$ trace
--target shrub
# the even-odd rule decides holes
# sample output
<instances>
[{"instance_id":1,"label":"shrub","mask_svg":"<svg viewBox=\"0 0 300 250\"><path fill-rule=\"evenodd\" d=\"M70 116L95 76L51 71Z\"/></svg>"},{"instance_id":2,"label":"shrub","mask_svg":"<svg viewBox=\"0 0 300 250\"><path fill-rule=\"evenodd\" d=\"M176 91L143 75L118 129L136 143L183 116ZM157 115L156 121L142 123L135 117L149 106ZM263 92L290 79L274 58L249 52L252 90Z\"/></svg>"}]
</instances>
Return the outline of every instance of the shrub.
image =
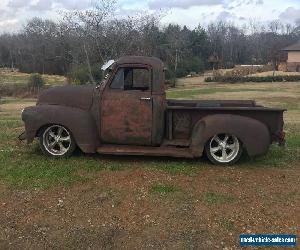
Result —
<instances>
[{"instance_id":1,"label":"shrub","mask_svg":"<svg viewBox=\"0 0 300 250\"><path fill-rule=\"evenodd\" d=\"M236 83L241 82L239 83L248 82L296 82L300 81L300 75L290 76L286 75L288 76L274 76L256 77L248 76L244 77L240 76L220 76L208 77L204 80L207 82L223 82Z\"/></svg>"},{"instance_id":2,"label":"shrub","mask_svg":"<svg viewBox=\"0 0 300 250\"><path fill-rule=\"evenodd\" d=\"M103 75L103 70L102 72L101 67L103 65L99 64L94 64L92 67L92 73L93 77L96 82L101 82Z\"/></svg>"},{"instance_id":3,"label":"shrub","mask_svg":"<svg viewBox=\"0 0 300 250\"><path fill-rule=\"evenodd\" d=\"M201 73L203 73L205 67L203 61L198 57L191 57L193 58L188 58L179 63L176 74L177 77L182 77L186 76L192 72Z\"/></svg>"},{"instance_id":4,"label":"shrub","mask_svg":"<svg viewBox=\"0 0 300 250\"><path fill-rule=\"evenodd\" d=\"M75 67L74 67L70 73L68 75L68 80L69 78L71 83L72 82L76 84L82 85L86 84L91 83L90 75L89 74L89 70L87 65L79 65ZM102 78L101 64L95 64L93 65L92 65L91 69L93 77L96 82L100 82Z\"/></svg>"},{"instance_id":5,"label":"shrub","mask_svg":"<svg viewBox=\"0 0 300 250\"><path fill-rule=\"evenodd\" d=\"M195 57L191 58L188 62L188 68L190 72L188 73L192 72L203 73L205 69L205 67L203 61L198 57Z\"/></svg>"},{"instance_id":6,"label":"shrub","mask_svg":"<svg viewBox=\"0 0 300 250\"><path fill-rule=\"evenodd\" d=\"M39 90L45 85L45 82L42 76L38 73L34 73L30 75L28 82L28 88L31 93L35 93L40 91Z\"/></svg>"},{"instance_id":7,"label":"shrub","mask_svg":"<svg viewBox=\"0 0 300 250\"><path fill-rule=\"evenodd\" d=\"M72 82L76 84L82 85L86 84L90 82L90 78L88 68L86 65L79 65L75 67L74 67L72 71L69 74L68 78L71 79Z\"/></svg>"}]
</instances>

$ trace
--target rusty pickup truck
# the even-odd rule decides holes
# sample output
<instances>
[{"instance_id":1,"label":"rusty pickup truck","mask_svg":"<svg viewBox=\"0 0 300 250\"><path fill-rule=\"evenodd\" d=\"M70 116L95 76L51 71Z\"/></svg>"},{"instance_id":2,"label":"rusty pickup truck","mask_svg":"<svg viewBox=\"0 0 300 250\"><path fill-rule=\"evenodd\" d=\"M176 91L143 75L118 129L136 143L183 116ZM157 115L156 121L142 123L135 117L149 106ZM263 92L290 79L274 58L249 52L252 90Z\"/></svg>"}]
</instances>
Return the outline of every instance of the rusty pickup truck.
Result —
<instances>
[{"instance_id":1,"label":"rusty pickup truck","mask_svg":"<svg viewBox=\"0 0 300 250\"><path fill-rule=\"evenodd\" d=\"M205 100L166 100L164 69L164 65L161 60L151 57L126 56L111 62L106 68L107 75L101 84L96 85L55 87L42 92L39 97L36 106L26 108L22 113L22 118L25 123L25 132L23 137L30 143L37 137L39 141L41 149L46 155L55 157L70 156L77 146L85 153L94 153L120 155L141 155L197 158L205 154L212 163L224 165L233 164L239 160L243 152L251 157L265 154L272 143L284 144L283 119L283 114L285 110L263 107L250 100L229 100L225 101Z\"/></svg>"}]
</instances>

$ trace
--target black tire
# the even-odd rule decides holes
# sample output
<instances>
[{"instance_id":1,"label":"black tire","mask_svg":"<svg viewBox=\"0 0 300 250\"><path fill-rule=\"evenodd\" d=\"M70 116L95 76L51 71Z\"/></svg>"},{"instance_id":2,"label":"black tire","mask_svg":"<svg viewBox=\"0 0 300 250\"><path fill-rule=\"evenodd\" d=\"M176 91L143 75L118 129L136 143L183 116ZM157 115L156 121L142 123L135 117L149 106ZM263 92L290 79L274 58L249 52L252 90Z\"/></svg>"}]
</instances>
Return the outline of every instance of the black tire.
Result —
<instances>
[{"instance_id":1,"label":"black tire","mask_svg":"<svg viewBox=\"0 0 300 250\"><path fill-rule=\"evenodd\" d=\"M74 138L70 130L67 128L61 125L56 124L52 124L42 129L39 134L39 144L42 151L45 155L56 158L69 157L72 155L76 148L76 143ZM52 138L53 142L52 143L56 142L55 147L56 148L50 149L49 139L50 141ZM59 138L58 140L58 134L56 136L55 131L56 130L61 128L62 130L61 134ZM49 131L53 131L55 136L55 139L54 137L50 135ZM60 144L65 148L59 152L60 148L61 149ZM58 133L60 132L57 130L57 134Z\"/></svg>"},{"instance_id":2,"label":"black tire","mask_svg":"<svg viewBox=\"0 0 300 250\"><path fill-rule=\"evenodd\" d=\"M205 146L205 151L206 155L210 161L212 163L216 165L226 166L235 164L239 161L242 155L243 151L243 146L240 140L235 136L230 134L221 133L216 135L208 140ZM219 145L213 146L214 141L216 137L220 137L223 146ZM226 159L226 160L222 158L223 156L223 150L225 150L226 154L229 152L228 155L231 156ZM227 135L228 136L231 143L226 144L228 143L223 144ZM225 148L228 146L226 145L230 145L227 147L233 147L234 144L234 150L233 150L229 148ZM220 147L220 149L214 153L211 152L215 150L219 147ZM222 141L222 138L224 138L224 141ZM220 156L216 155L220 153ZM231 152L229 151L232 150ZM221 158L223 159L218 159Z\"/></svg>"}]
</instances>

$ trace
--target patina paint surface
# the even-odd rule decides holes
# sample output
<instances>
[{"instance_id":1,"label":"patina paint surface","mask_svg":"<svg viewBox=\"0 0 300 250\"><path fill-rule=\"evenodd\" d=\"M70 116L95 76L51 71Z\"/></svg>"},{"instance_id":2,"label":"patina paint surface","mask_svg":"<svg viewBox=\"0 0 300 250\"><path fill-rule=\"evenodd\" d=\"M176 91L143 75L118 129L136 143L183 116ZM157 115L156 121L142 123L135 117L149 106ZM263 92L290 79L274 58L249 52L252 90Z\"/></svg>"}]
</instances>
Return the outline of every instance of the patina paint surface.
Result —
<instances>
[{"instance_id":1,"label":"patina paint surface","mask_svg":"<svg viewBox=\"0 0 300 250\"><path fill-rule=\"evenodd\" d=\"M26 108L21 116L25 124L27 141L32 142L42 128L51 124L60 124L70 129L79 147L85 152L145 155L163 155L183 157L198 157L202 155L205 144L216 133L231 133L236 135L240 140L250 156L260 155L266 153L270 144L274 142L284 145L283 120L283 109L274 109L258 106L253 100L243 101L237 100L231 101L211 100L166 100L164 85L164 65L159 59L150 57L134 57L122 57L112 65L112 74L99 86L69 86L50 89L41 94L35 107ZM151 80L150 87L147 91L134 90L110 89L109 85L120 67L147 68L151 73Z\"/></svg>"},{"instance_id":2,"label":"patina paint surface","mask_svg":"<svg viewBox=\"0 0 300 250\"><path fill-rule=\"evenodd\" d=\"M151 145L152 141L152 103L151 92L114 90L106 90L102 96L101 129L101 141L106 143L115 144L142 145Z\"/></svg>"},{"instance_id":3,"label":"patina paint surface","mask_svg":"<svg viewBox=\"0 0 300 250\"><path fill-rule=\"evenodd\" d=\"M79 86L65 85L67 86L57 87L51 88L42 92L41 93L38 99L37 105L57 105L69 107L73 107L78 108L84 110L90 110L93 100L93 93L96 86L88 84L88 85Z\"/></svg>"}]
</instances>

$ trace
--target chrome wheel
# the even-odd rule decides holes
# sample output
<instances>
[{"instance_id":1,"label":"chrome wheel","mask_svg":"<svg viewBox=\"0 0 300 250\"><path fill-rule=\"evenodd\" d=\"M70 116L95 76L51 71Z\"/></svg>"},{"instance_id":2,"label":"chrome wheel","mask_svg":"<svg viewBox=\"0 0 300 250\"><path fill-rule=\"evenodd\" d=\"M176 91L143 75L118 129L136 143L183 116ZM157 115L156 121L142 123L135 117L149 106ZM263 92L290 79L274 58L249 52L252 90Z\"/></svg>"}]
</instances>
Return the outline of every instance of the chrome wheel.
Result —
<instances>
[{"instance_id":1,"label":"chrome wheel","mask_svg":"<svg viewBox=\"0 0 300 250\"><path fill-rule=\"evenodd\" d=\"M237 137L233 135L227 134L218 134L211 139L209 143L209 151L212 158L219 163L229 163L235 160L238 155L239 155L240 149L240 143Z\"/></svg>"},{"instance_id":2,"label":"chrome wheel","mask_svg":"<svg viewBox=\"0 0 300 250\"><path fill-rule=\"evenodd\" d=\"M72 139L70 134L68 130L62 126L58 125L52 125L45 130L42 137L42 142L45 149L50 155L57 156L62 156L66 154L70 149L72 144Z\"/></svg>"}]
</instances>

